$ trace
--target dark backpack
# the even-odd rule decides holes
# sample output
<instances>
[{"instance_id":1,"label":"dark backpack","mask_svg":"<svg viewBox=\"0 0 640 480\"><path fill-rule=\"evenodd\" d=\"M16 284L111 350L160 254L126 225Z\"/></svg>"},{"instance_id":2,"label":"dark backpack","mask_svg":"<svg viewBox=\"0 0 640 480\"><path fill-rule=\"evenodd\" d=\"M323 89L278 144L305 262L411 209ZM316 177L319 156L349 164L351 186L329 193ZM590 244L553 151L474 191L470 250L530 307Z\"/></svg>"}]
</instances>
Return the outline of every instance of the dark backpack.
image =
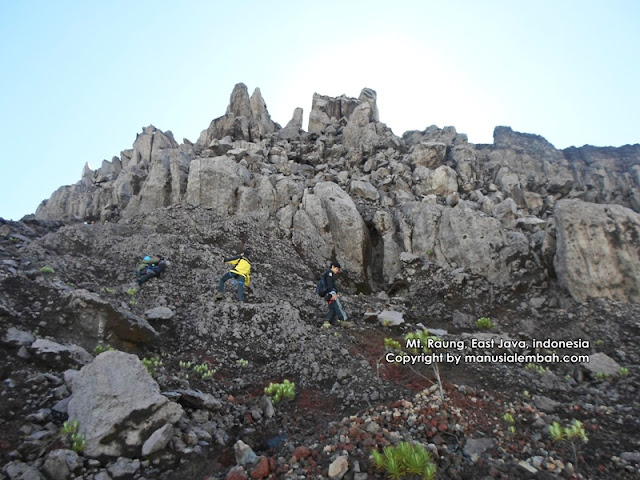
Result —
<instances>
[{"instance_id":1,"label":"dark backpack","mask_svg":"<svg viewBox=\"0 0 640 480\"><path fill-rule=\"evenodd\" d=\"M321 297L325 297L326 296L328 292L328 288L326 282L326 273L327 272L323 273L320 279L317 283L316 289L316 293Z\"/></svg>"}]
</instances>

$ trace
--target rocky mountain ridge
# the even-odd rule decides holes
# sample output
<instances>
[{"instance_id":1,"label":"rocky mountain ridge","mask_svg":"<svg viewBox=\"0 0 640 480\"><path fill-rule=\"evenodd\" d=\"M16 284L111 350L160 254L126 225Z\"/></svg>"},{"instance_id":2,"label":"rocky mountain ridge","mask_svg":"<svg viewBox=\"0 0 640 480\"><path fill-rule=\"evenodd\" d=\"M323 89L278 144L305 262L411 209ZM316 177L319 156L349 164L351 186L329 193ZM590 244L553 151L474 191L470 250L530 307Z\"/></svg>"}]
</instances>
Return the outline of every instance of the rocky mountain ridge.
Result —
<instances>
[{"instance_id":1,"label":"rocky mountain ridge","mask_svg":"<svg viewBox=\"0 0 640 480\"><path fill-rule=\"evenodd\" d=\"M358 98L314 96L307 133L301 129L302 113L298 108L284 129L271 120L259 88L249 97L245 84L235 86L225 115L213 120L194 145L187 140L178 145L171 134L149 126L138 136L132 147L94 171L86 166L79 183L59 189L36 210L36 219L66 221L115 221L183 202L213 210L220 218L250 216L260 219L262 226L284 230L310 265L319 265L334 257L344 263L354 284L365 293L393 284L402 254L430 257L451 268L463 267L498 284L547 285L555 278L578 300L601 297L640 302L640 260L633 239L640 235L640 145L611 148L584 147L558 150L540 136L513 132L509 127L496 127L493 145L472 145L452 127L410 131L398 138L379 118L376 93L365 87ZM602 232L600 238L593 238L593 231ZM616 248L624 244L624 254Z\"/></svg>"}]
</instances>

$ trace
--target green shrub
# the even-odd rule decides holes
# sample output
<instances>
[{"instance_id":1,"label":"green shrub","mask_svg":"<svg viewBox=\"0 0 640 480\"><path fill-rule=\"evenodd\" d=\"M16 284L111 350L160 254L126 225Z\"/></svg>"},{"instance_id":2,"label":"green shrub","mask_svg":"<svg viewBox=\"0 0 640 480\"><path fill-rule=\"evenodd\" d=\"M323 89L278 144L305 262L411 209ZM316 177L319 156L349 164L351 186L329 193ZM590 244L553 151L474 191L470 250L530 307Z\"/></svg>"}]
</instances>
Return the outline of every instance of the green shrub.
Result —
<instances>
[{"instance_id":1,"label":"green shrub","mask_svg":"<svg viewBox=\"0 0 640 480\"><path fill-rule=\"evenodd\" d=\"M408 442L402 442L398 445L393 447L389 446L385 447L382 453L376 450L372 451L372 456L375 467L380 470L385 471L390 479L395 480L400 480L414 478L420 478L424 480L434 480L437 468L435 464L432 460L431 453L423 446L419 444L412 444Z\"/></svg>"},{"instance_id":2,"label":"green shrub","mask_svg":"<svg viewBox=\"0 0 640 480\"><path fill-rule=\"evenodd\" d=\"M214 369L210 369L209 365L205 363L202 364L193 366L193 370L197 373L200 374L202 379L206 379L211 377L215 374L216 370Z\"/></svg>"},{"instance_id":3,"label":"green shrub","mask_svg":"<svg viewBox=\"0 0 640 480\"><path fill-rule=\"evenodd\" d=\"M52 267L48 266L43 266L40 270L41 273L46 274L51 274L55 273L55 271Z\"/></svg>"},{"instance_id":4,"label":"green shrub","mask_svg":"<svg viewBox=\"0 0 640 480\"><path fill-rule=\"evenodd\" d=\"M476 327L482 330L490 330L494 328L495 326L492 321L489 317L480 317L476 322Z\"/></svg>"},{"instance_id":5,"label":"green shrub","mask_svg":"<svg viewBox=\"0 0 640 480\"><path fill-rule=\"evenodd\" d=\"M281 383L270 383L264 390L265 394L272 398L273 403L278 403L283 397L291 401L295 396L295 384L286 379Z\"/></svg>"},{"instance_id":6,"label":"green shrub","mask_svg":"<svg viewBox=\"0 0 640 480\"><path fill-rule=\"evenodd\" d=\"M98 344L94 349L94 353L97 355L107 351L112 351L116 350L115 348L110 345L106 345Z\"/></svg>"},{"instance_id":7,"label":"green shrub","mask_svg":"<svg viewBox=\"0 0 640 480\"><path fill-rule=\"evenodd\" d=\"M402 348L401 344L397 341L391 338L385 338L384 343L385 348L392 351L400 351L403 349Z\"/></svg>"},{"instance_id":8,"label":"green shrub","mask_svg":"<svg viewBox=\"0 0 640 480\"><path fill-rule=\"evenodd\" d=\"M86 441L84 435L81 433L75 433L70 436L72 450L73 450L77 452L81 452L85 449L86 445Z\"/></svg>"},{"instance_id":9,"label":"green shrub","mask_svg":"<svg viewBox=\"0 0 640 480\"><path fill-rule=\"evenodd\" d=\"M588 437L583 425L580 421L574 419L570 427L564 427L557 422L553 422L549 429L550 434L554 442L567 442L571 446L576 467L577 472L578 454L580 444L588 442Z\"/></svg>"},{"instance_id":10,"label":"green shrub","mask_svg":"<svg viewBox=\"0 0 640 480\"><path fill-rule=\"evenodd\" d=\"M74 420L70 421L65 421L62 428L60 433L68 438L71 444L71 449L77 452L80 452L84 450L86 446L86 442L83 434L78 432L79 424L79 420Z\"/></svg>"},{"instance_id":11,"label":"green shrub","mask_svg":"<svg viewBox=\"0 0 640 480\"><path fill-rule=\"evenodd\" d=\"M527 370L531 371L535 371L541 375L543 375L549 371L549 368L538 365L534 363L528 363L525 368Z\"/></svg>"},{"instance_id":12,"label":"green shrub","mask_svg":"<svg viewBox=\"0 0 640 480\"><path fill-rule=\"evenodd\" d=\"M79 421L77 420L73 420L71 421L65 421L61 430L61 434L66 435L71 435L77 432L78 430L79 425Z\"/></svg>"},{"instance_id":13,"label":"green shrub","mask_svg":"<svg viewBox=\"0 0 640 480\"><path fill-rule=\"evenodd\" d=\"M163 363L159 358L155 357L148 359L146 357L141 360L141 361L151 376L155 373L155 369L161 366L162 366Z\"/></svg>"}]
</instances>

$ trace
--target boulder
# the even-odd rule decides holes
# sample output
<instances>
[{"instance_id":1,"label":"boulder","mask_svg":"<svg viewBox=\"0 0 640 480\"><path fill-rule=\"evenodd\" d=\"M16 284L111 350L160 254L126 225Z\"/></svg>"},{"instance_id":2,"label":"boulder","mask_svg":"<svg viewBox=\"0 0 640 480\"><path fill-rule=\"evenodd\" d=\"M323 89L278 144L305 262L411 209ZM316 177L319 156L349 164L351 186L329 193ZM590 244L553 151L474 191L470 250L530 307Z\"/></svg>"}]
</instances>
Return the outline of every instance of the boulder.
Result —
<instances>
[{"instance_id":1,"label":"boulder","mask_svg":"<svg viewBox=\"0 0 640 480\"><path fill-rule=\"evenodd\" d=\"M73 383L73 392L68 407L69 419L79 420L79 431L84 435L86 442L85 455L94 458L130 456L140 456L143 443L157 430L166 424L175 424L182 415L182 408L161 395L158 386L139 359L134 355L118 351L109 351L101 354L90 364L83 367Z\"/></svg>"},{"instance_id":2,"label":"boulder","mask_svg":"<svg viewBox=\"0 0 640 480\"><path fill-rule=\"evenodd\" d=\"M145 317L149 320L169 320L174 317L175 313L174 311L167 307L159 306L160 307L155 307L144 312Z\"/></svg>"},{"instance_id":3,"label":"boulder","mask_svg":"<svg viewBox=\"0 0 640 480\"><path fill-rule=\"evenodd\" d=\"M435 169L443 164L445 159L447 146L443 143L427 142L416 144L412 149L407 161L413 168L421 166L431 169Z\"/></svg>"},{"instance_id":4,"label":"boulder","mask_svg":"<svg viewBox=\"0 0 640 480\"><path fill-rule=\"evenodd\" d=\"M608 298L627 302L640 303L640 215L627 208L617 205L600 205L583 202L579 200L562 200L557 203L554 211L556 222L556 250L553 262L559 281L569 292L575 300L582 302L590 298Z\"/></svg>"},{"instance_id":5,"label":"boulder","mask_svg":"<svg viewBox=\"0 0 640 480\"><path fill-rule=\"evenodd\" d=\"M74 323L76 327L75 334L80 339L90 339L96 341L103 341L111 333L115 335L121 340L136 343L147 343L157 338L158 333L147 321L126 310L115 308L107 301L96 294L83 289L75 289L70 293L68 307L72 311L75 318Z\"/></svg>"},{"instance_id":6,"label":"boulder","mask_svg":"<svg viewBox=\"0 0 640 480\"><path fill-rule=\"evenodd\" d=\"M211 208L217 214L224 217L234 214L238 202L237 195L239 188L250 180L251 176L247 169L225 155L212 158L199 158L191 162L185 199L188 203Z\"/></svg>"},{"instance_id":7,"label":"boulder","mask_svg":"<svg viewBox=\"0 0 640 480\"><path fill-rule=\"evenodd\" d=\"M142 451L141 452L142 456L148 456L156 452L164 449L173 436L174 428L171 424L166 424L154 432L145 442L142 447Z\"/></svg>"},{"instance_id":8,"label":"boulder","mask_svg":"<svg viewBox=\"0 0 640 480\"><path fill-rule=\"evenodd\" d=\"M353 280L357 283L367 282L367 266L371 248L368 231L358 210L350 196L336 184L331 182L319 182L314 189L314 194L319 198L327 219L331 236L332 247L335 251L336 258L341 264L345 271L354 275Z\"/></svg>"},{"instance_id":9,"label":"boulder","mask_svg":"<svg viewBox=\"0 0 640 480\"><path fill-rule=\"evenodd\" d=\"M79 456L75 451L67 449L58 449L52 451L48 454L43 466L43 469L52 480L66 480L73 477L72 473L80 470L83 466L82 461Z\"/></svg>"},{"instance_id":10,"label":"boulder","mask_svg":"<svg viewBox=\"0 0 640 480\"><path fill-rule=\"evenodd\" d=\"M93 356L80 346L76 345L65 345L46 339L38 339L29 346L30 353L39 361L62 368L71 367L76 367L85 365L93 360Z\"/></svg>"}]
</instances>

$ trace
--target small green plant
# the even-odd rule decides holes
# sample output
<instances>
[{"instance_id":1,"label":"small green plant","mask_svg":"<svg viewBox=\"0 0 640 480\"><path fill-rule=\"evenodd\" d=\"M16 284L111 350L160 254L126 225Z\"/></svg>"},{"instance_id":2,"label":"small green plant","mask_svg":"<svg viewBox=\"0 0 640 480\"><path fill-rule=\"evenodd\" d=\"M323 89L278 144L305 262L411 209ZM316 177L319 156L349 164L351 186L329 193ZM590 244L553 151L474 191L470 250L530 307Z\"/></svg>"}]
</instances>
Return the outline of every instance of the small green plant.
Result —
<instances>
[{"instance_id":1,"label":"small green plant","mask_svg":"<svg viewBox=\"0 0 640 480\"><path fill-rule=\"evenodd\" d=\"M243 367L247 367L249 363L247 360L240 358L242 359L238 359L236 363L240 366Z\"/></svg>"},{"instance_id":2,"label":"small green plant","mask_svg":"<svg viewBox=\"0 0 640 480\"><path fill-rule=\"evenodd\" d=\"M128 289L126 293L130 296L134 296L138 293L138 289L135 287L131 287L133 288Z\"/></svg>"},{"instance_id":3,"label":"small green plant","mask_svg":"<svg viewBox=\"0 0 640 480\"><path fill-rule=\"evenodd\" d=\"M595 378L598 380L605 380L610 378L610 376L608 373L604 372L598 372L595 374Z\"/></svg>"},{"instance_id":4,"label":"small green plant","mask_svg":"<svg viewBox=\"0 0 640 480\"><path fill-rule=\"evenodd\" d=\"M116 290L110 287L103 287L101 290L102 292L110 294L115 294L116 292Z\"/></svg>"},{"instance_id":5,"label":"small green plant","mask_svg":"<svg viewBox=\"0 0 640 480\"><path fill-rule=\"evenodd\" d=\"M85 449L86 445L86 441L84 435L81 433L75 433L70 436L72 450L73 450L77 452L81 452Z\"/></svg>"},{"instance_id":6,"label":"small green plant","mask_svg":"<svg viewBox=\"0 0 640 480\"><path fill-rule=\"evenodd\" d=\"M107 351L112 351L116 350L115 348L110 345L106 344L107 345L98 344L94 349L94 353L97 355Z\"/></svg>"},{"instance_id":7,"label":"small green plant","mask_svg":"<svg viewBox=\"0 0 640 480\"><path fill-rule=\"evenodd\" d=\"M391 351L400 351L403 349L402 348L401 344L397 341L391 338L385 338L384 343L385 348Z\"/></svg>"},{"instance_id":8,"label":"small green plant","mask_svg":"<svg viewBox=\"0 0 640 480\"><path fill-rule=\"evenodd\" d=\"M211 377L215 374L216 370L215 369L211 369L208 364L204 363L202 364L196 365L192 368L196 373L200 374L202 379L206 379Z\"/></svg>"},{"instance_id":9,"label":"small green plant","mask_svg":"<svg viewBox=\"0 0 640 480\"><path fill-rule=\"evenodd\" d=\"M65 435L71 435L77 432L78 430L79 425L79 421L77 420L73 420L71 421L66 421L63 423L63 427L61 429L61 434Z\"/></svg>"},{"instance_id":10,"label":"small green plant","mask_svg":"<svg viewBox=\"0 0 640 480\"><path fill-rule=\"evenodd\" d=\"M429 256L430 256L434 254L434 252L433 248L430 248L426 250L426 255Z\"/></svg>"},{"instance_id":11,"label":"small green plant","mask_svg":"<svg viewBox=\"0 0 640 480\"><path fill-rule=\"evenodd\" d=\"M597 339L594 343L595 346L602 346L604 343L605 342L601 339Z\"/></svg>"},{"instance_id":12,"label":"small green plant","mask_svg":"<svg viewBox=\"0 0 640 480\"><path fill-rule=\"evenodd\" d=\"M79 420L73 420L71 421L65 421L61 430L61 434L68 437L71 443L71 447L74 451L79 452L83 451L86 447L86 443L85 438L83 434L78 432L79 424Z\"/></svg>"},{"instance_id":13,"label":"small green plant","mask_svg":"<svg viewBox=\"0 0 640 480\"><path fill-rule=\"evenodd\" d=\"M188 369L191 368L192 364L192 362L179 361L179 367L182 368Z\"/></svg>"},{"instance_id":14,"label":"small green plant","mask_svg":"<svg viewBox=\"0 0 640 480\"><path fill-rule=\"evenodd\" d=\"M482 330L490 330L494 328L495 326L491 319L488 317L480 317L476 322L476 327Z\"/></svg>"},{"instance_id":15,"label":"small green plant","mask_svg":"<svg viewBox=\"0 0 640 480\"><path fill-rule=\"evenodd\" d=\"M619 376L623 377L627 377L629 374L629 369L626 367L621 367L618 372Z\"/></svg>"},{"instance_id":16,"label":"small green plant","mask_svg":"<svg viewBox=\"0 0 640 480\"><path fill-rule=\"evenodd\" d=\"M382 453L376 450L372 451L373 462L376 468L380 470L385 471L392 480L399 480L417 478L425 480L434 480L437 468L436 465L432 460L431 454L423 445L406 442L402 442L396 446L388 446L384 448Z\"/></svg>"},{"instance_id":17,"label":"small green plant","mask_svg":"<svg viewBox=\"0 0 640 480\"><path fill-rule=\"evenodd\" d=\"M388 319L384 319L383 322L383 326L385 327L389 327L390 325L390 320Z\"/></svg>"},{"instance_id":18,"label":"small green plant","mask_svg":"<svg viewBox=\"0 0 640 480\"><path fill-rule=\"evenodd\" d=\"M527 370L531 371L535 371L541 375L543 375L548 372L549 372L550 369L548 367L544 367L540 365L533 363L528 363L525 368Z\"/></svg>"},{"instance_id":19,"label":"small green plant","mask_svg":"<svg viewBox=\"0 0 640 480\"><path fill-rule=\"evenodd\" d=\"M295 384L286 379L281 383L271 383L264 389L264 393L273 399L273 403L278 403L283 397L291 401L295 396Z\"/></svg>"},{"instance_id":20,"label":"small green plant","mask_svg":"<svg viewBox=\"0 0 640 480\"><path fill-rule=\"evenodd\" d=\"M322 328L327 329L328 329L332 326L331 325L328 321L326 321L322 324Z\"/></svg>"},{"instance_id":21,"label":"small green plant","mask_svg":"<svg viewBox=\"0 0 640 480\"><path fill-rule=\"evenodd\" d=\"M55 273L55 271L52 267L48 266L43 266L40 270L41 273L46 274L51 274Z\"/></svg>"},{"instance_id":22,"label":"small green plant","mask_svg":"<svg viewBox=\"0 0 640 480\"><path fill-rule=\"evenodd\" d=\"M529 391L528 390L524 390L523 392L523 396L526 398L530 398L531 396Z\"/></svg>"},{"instance_id":23,"label":"small green plant","mask_svg":"<svg viewBox=\"0 0 640 480\"><path fill-rule=\"evenodd\" d=\"M510 434L515 434L515 419L511 413L507 412L506 412L503 417L504 420L507 424L507 429Z\"/></svg>"},{"instance_id":24,"label":"small green plant","mask_svg":"<svg viewBox=\"0 0 640 480\"><path fill-rule=\"evenodd\" d=\"M554 442L566 442L571 446L573 454L574 462L576 466L576 471L577 473L578 453L581 443L588 443L588 438L582 422L574 419L570 427L564 427L557 422L553 422L549 429L550 434Z\"/></svg>"},{"instance_id":25,"label":"small green plant","mask_svg":"<svg viewBox=\"0 0 640 480\"><path fill-rule=\"evenodd\" d=\"M163 362L158 358L157 357L153 357L149 359L148 360L145 356L141 361L151 376L155 373L155 369L161 366Z\"/></svg>"}]
</instances>

